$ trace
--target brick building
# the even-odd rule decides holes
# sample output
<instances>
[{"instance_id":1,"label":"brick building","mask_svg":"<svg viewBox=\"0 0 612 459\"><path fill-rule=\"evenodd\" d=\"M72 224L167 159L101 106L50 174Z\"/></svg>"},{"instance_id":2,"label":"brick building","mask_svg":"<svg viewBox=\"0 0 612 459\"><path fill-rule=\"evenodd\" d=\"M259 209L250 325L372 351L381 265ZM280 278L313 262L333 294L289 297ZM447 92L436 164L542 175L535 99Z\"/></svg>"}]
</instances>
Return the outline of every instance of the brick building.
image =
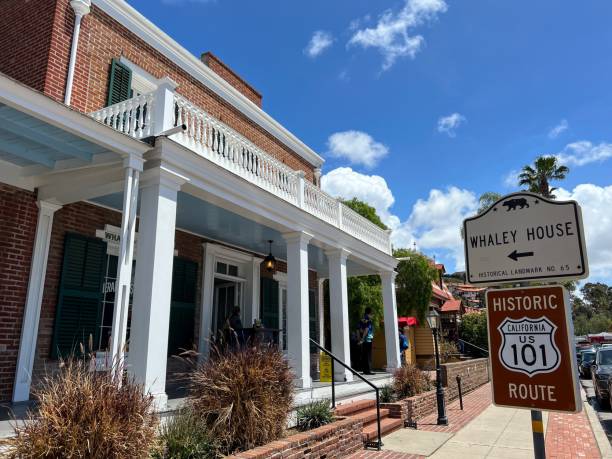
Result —
<instances>
[{"instance_id":1,"label":"brick building","mask_svg":"<svg viewBox=\"0 0 612 459\"><path fill-rule=\"evenodd\" d=\"M349 362L349 340L346 279L350 275L380 274L383 284L388 371L398 366L394 271L389 235L319 189L323 159L263 110L261 94L210 51L198 59L122 0L6 0L0 18L0 357L0 400L26 401L37 379L83 343L104 360L125 355L128 371L154 395L161 409L166 404L167 357L194 345L205 359L211 338L223 331L228 317L237 305L245 328L260 320L287 353L300 387L311 386L311 358L308 338L320 339L323 279L329 279L332 351ZM270 253L277 259L272 271L264 261ZM338 368L338 377L352 379Z\"/></svg>"}]
</instances>

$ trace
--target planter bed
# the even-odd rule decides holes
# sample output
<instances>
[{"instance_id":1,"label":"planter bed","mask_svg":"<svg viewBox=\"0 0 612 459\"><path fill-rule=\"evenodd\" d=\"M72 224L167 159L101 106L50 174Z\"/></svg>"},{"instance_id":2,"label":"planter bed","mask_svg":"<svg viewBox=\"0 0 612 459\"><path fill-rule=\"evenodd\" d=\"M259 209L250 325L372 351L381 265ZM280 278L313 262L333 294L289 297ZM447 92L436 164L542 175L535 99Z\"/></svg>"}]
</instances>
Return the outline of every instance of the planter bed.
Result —
<instances>
[{"instance_id":1,"label":"planter bed","mask_svg":"<svg viewBox=\"0 0 612 459\"><path fill-rule=\"evenodd\" d=\"M342 457L363 449L362 434L363 423L360 421L349 418L344 418L327 425L308 431L297 433L259 447L239 453L228 457L239 459L287 458L294 459L305 457L314 458L323 457L327 458Z\"/></svg>"}]
</instances>

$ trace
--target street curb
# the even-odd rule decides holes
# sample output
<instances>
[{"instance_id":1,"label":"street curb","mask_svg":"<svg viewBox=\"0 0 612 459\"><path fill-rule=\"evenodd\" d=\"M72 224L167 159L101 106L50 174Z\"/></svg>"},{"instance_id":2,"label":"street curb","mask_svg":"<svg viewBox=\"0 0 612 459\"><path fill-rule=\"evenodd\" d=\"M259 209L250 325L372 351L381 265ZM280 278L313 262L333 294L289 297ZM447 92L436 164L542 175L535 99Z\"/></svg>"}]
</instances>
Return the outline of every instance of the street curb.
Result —
<instances>
[{"instance_id":1,"label":"street curb","mask_svg":"<svg viewBox=\"0 0 612 459\"><path fill-rule=\"evenodd\" d=\"M585 389L580 382L580 387L584 409L585 410L600 452L602 459L612 459L612 448L605 432L603 429L595 411L590 404Z\"/></svg>"}]
</instances>

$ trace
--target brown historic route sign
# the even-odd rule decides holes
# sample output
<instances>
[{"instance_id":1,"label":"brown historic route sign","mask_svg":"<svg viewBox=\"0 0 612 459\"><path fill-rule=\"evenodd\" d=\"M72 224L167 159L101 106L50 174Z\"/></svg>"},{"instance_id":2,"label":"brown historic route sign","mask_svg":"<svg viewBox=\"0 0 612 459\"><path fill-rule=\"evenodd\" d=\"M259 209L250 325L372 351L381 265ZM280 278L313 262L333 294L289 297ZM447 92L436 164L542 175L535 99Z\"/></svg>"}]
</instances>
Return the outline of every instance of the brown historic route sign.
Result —
<instances>
[{"instance_id":1,"label":"brown historic route sign","mask_svg":"<svg viewBox=\"0 0 612 459\"><path fill-rule=\"evenodd\" d=\"M570 338L573 334L567 293L563 286L549 286L506 289L489 289L486 294L488 329L489 336L493 399L495 405L519 408L571 412L581 411L581 401L578 388L575 349Z\"/></svg>"}]
</instances>

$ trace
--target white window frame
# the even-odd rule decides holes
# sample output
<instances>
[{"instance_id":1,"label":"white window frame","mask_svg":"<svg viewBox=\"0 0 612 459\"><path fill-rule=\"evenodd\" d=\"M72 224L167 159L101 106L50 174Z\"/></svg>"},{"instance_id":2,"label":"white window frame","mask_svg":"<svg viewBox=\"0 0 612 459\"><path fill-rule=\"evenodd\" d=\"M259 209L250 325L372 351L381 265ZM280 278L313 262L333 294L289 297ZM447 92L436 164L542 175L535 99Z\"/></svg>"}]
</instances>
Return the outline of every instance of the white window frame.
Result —
<instances>
[{"instance_id":1,"label":"white window frame","mask_svg":"<svg viewBox=\"0 0 612 459\"><path fill-rule=\"evenodd\" d=\"M203 244L204 254L204 268L202 272L202 296L200 314L200 324L198 348L202 356L208 355L209 341L214 325L213 319L214 291L214 279L219 278L231 281L242 282L241 313L245 328L251 327L254 320L259 319L260 313L260 266L263 258L211 242ZM216 261L239 266L239 277L216 273Z\"/></svg>"}]
</instances>

